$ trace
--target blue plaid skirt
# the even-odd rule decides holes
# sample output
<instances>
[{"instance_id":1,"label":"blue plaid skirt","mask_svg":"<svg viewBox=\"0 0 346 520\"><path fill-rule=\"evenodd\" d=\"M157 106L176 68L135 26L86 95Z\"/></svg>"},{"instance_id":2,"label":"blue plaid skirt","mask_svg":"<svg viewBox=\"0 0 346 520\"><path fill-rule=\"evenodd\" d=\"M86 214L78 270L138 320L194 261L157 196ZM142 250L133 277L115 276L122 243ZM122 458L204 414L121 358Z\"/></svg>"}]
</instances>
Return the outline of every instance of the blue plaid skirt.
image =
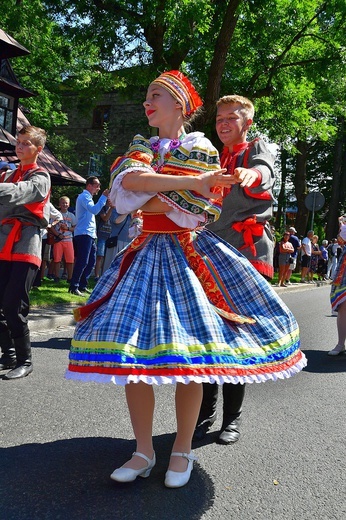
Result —
<instances>
[{"instance_id":1,"label":"blue plaid skirt","mask_svg":"<svg viewBox=\"0 0 346 520\"><path fill-rule=\"evenodd\" d=\"M77 324L70 352L67 378L121 384L143 381L149 384L160 384L182 382L250 383L287 378L300 371L306 364L305 355L299 350L299 331L296 319L268 283L252 266L244 256L210 231L205 229L197 232L186 232L181 236L168 233L141 235L115 257L110 267L99 280L85 308L79 310L86 315Z\"/></svg>"}]
</instances>

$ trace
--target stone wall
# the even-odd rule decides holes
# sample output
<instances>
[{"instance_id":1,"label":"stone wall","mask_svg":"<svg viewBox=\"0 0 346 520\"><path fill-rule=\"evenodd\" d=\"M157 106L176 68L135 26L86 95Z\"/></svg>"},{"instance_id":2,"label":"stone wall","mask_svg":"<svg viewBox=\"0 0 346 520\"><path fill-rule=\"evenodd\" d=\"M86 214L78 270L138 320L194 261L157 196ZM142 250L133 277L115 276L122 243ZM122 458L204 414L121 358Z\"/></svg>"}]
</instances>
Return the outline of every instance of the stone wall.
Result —
<instances>
[{"instance_id":1,"label":"stone wall","mask_svg":"<svg viewBox=\"0 0 346 520\"><path fill-rule=\"evenodd\" d=\"M105 168L109 168L114 159L126 151L129 144L135 134L140 133L146 136L150 136L150 129L147 123L147 119L144 113L143 102L145 94L138 96L138 99L125 100L117 92L110 92L103 95L96 103L96 107L110 106L108 126L109 134L108 147L113 147L111 153L105 157ZM65 136L70 140L76 143L75 150L76 155L81 164L79 173L85 177L88 175L89 159L92 154L100 154L104 146L104 131L100 128L93 128L93 116L95 105L90 105L86 102L79 102L77 96L67 94L63 108L68 116L68 125L56 128L56 133Z\"/></svg>"}]
</instances>

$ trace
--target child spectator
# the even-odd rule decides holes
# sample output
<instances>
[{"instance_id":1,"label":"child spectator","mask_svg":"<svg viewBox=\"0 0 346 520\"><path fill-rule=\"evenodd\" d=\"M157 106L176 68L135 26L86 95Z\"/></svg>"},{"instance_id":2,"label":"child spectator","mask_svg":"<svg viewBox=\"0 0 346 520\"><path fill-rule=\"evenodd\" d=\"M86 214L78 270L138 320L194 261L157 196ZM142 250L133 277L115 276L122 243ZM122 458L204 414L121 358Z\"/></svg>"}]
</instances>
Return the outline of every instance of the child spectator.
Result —
<instances>
[{"instance_id":1,"label":"child spectator","mask_svg":"<svg viewBox=\"0 0 346 520\"><path fill-rule=\"evenodd\" d=\"M70 200L66 195L59 198L59 206L62 216L62 220L55 225L52 229L53 233L58 239L53 246L54 275L55 275L54 279L55 283L60 281L60 266L63 256L65 260L67 273L67 281L70 282L72 275L74 260L73 234L76 224L76 218L74 214L68 211L70 204Z\"/></svg>"}]
</instances>

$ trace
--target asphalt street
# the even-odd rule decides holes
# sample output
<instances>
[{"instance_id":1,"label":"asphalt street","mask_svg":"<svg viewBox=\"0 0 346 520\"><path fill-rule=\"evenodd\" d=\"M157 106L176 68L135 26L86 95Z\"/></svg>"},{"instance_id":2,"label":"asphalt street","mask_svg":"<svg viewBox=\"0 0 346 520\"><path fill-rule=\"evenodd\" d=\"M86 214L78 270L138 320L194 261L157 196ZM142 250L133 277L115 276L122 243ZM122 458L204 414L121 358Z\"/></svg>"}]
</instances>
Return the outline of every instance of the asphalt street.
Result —
<instances>
[{"instance_id":1,"label":"asphalt street","mask_svg":"<svg viewBox=\"0 0 346 520\"><path fill-rule=\"evenodd\" d=\"M0 520L177 520L213 519L244 520L340 520L346 518L345 477L346 473L345 413L346 381L346 356L328 357L325 353L336 345L336 318L331 315L329 303L329 285L320 287L306 286L280 291L280 295L296 316L301 329L302 348L307 356L309 364L303 372L288 380L247 385L240 442L230 446L221 446L214 442L221 423L221 398L218 404L220 417L204 441L193 447L198 458L188 486L175 490L165 488L163 483L175 430L174 403L174 389L171 385L155 388L156 406L154 429L154 441L158 462L148 479L138 479L130 484L118 484L109 479L110 473L128 459L135 447L123 390L115 386L68 381L64 379L70 341L73 331L71 315L66 314L64 319L48 320L48 327L32 314L32 329L34 372L26 378L16 381L0 380L1 396Z\"/></svg>"}]
</instances>

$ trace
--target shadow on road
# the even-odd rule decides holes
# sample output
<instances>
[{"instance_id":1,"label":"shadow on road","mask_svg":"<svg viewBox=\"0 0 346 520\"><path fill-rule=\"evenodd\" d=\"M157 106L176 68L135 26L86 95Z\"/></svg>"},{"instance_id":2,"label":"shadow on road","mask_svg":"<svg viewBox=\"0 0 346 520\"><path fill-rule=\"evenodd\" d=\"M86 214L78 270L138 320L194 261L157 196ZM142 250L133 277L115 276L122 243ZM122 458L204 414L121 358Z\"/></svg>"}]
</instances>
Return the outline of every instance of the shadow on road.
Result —
<instances>
[{"instance_id":1,"label":"shadow on road","mask_svg":"<svg viewBox=\"0 0 346 520\"><path fill-rule=\"evenodd\" d=\"M122 439L103 438L75 438L40 444L29 444L1 449L1 482L2 486L1 513L6 520L51 520L55 519L92 520L141 520L146 518L153 520L199 519L213 504L215 495L213 482L203 469L196 462L189 485L175 490L165 488L163 484L173 437L168 434L154 437L158 462L148 479L138 478L134 483L122 484L111 481L109 475L118 466L122 465L134 450L134 442Z\"/></svg>"},{"instance_id":2,"label":"shadow on road","mask_svg":"<svg viewBox=\"0 0 346 520\"><path fill-rule=\"evenodd\" d=\"M304 369L304 371L315 373L335 373L346 372L346 355L344 354L337 356L328 356L326 351L316 350L308 350L310 351L303 350L306 356L308 361L307 365Z\"/></svg>"},{"instance_id":3,"label":"shadow on road","mask_svg":"<svg viewBox=\"0 0 346 520\"><path fill-rule=\"evenodd\" d=\"M53 350L69 350L71 346L71 337L60 337L56 336L56 337L49 338L49 340L45 341L32 341L32 347L33 349L37 348L41 348L45 349L45 348ZM57 334L59 334L59 331L57 331Z\"/></svg>"}]
</instances>

